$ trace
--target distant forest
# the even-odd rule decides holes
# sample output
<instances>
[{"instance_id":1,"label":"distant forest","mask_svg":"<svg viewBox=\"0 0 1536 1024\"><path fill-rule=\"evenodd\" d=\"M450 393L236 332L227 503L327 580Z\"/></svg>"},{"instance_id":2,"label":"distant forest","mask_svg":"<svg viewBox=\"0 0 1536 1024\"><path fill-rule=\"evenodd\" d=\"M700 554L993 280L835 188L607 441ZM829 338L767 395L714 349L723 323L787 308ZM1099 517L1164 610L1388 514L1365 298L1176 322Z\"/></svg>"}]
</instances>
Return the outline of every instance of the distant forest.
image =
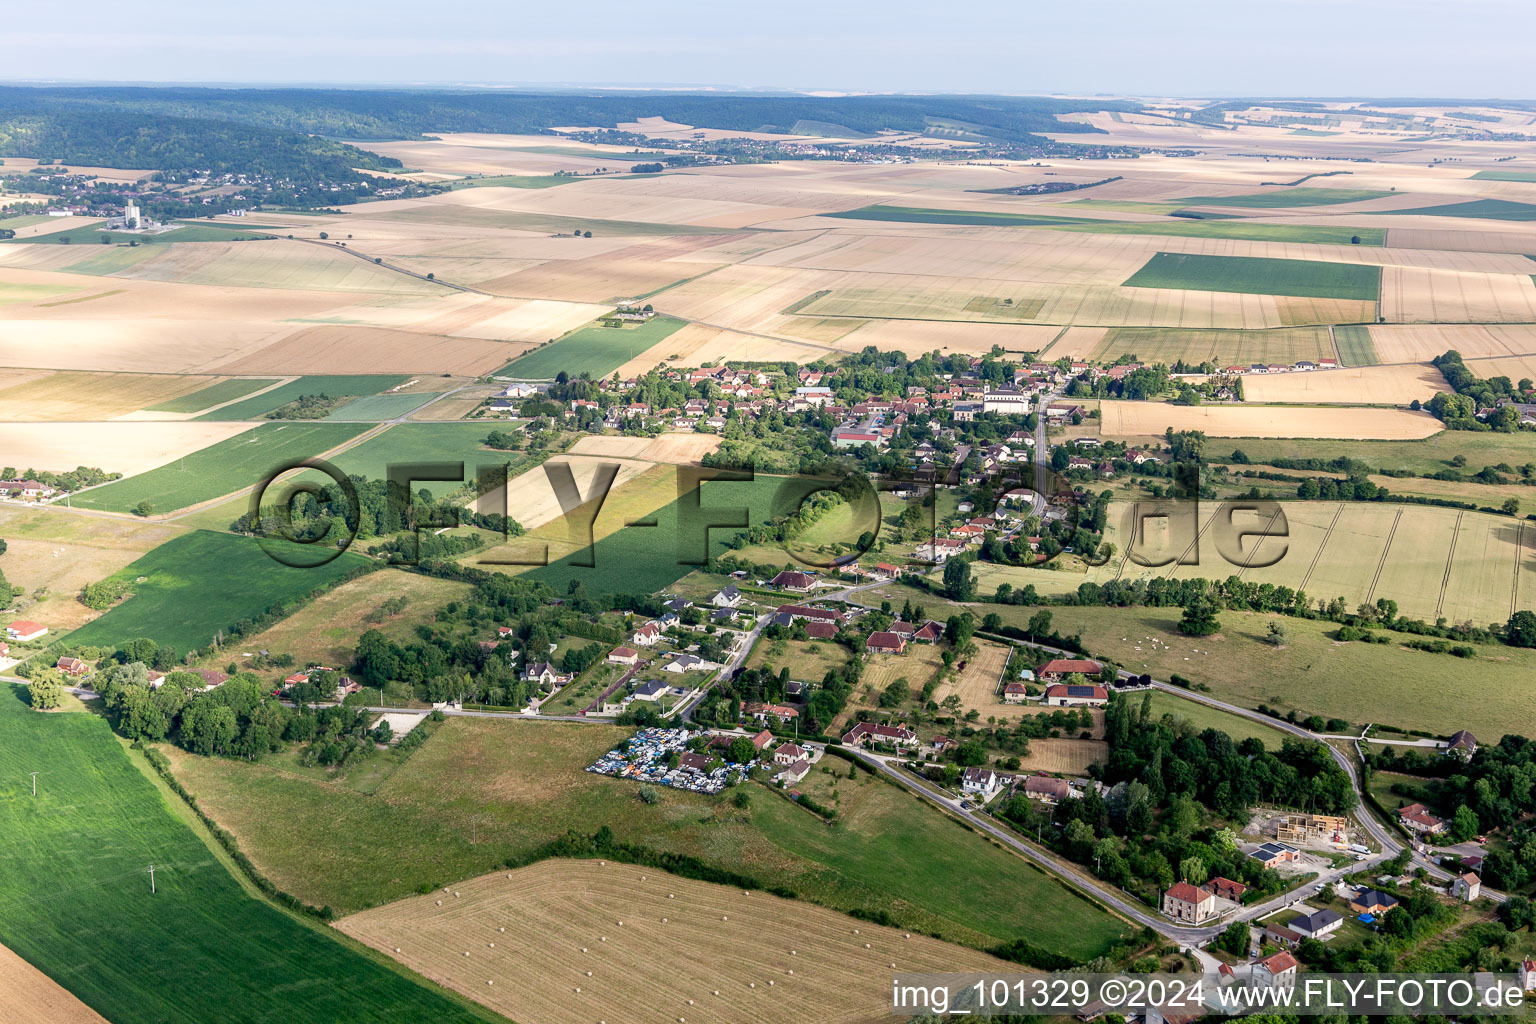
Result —
<instances>
[{"instance_id":1,"label":"distant forest","mask_svg":"<svg viewBox=\"0 0 1536 1024\"><path fill-rule=\"evenodd\" d=\"M630 94L564 95L517 92L485 92L312 89L253 89L85 87L4 87L0 89L0 137L7 148L18 121L29 115L72 133L101 115L110 115L118 126L101 131L96 144L106 141L111 131L129 134L166 129L169 119L195 119L201 132L208 122L229 122L272 131L364 140L412 138L434 132L529 133L560 125L605 128L652 115L691 125L743 130L775 126L783 130L802 120L871 133L884 129L919 132L934 124L1005 141L1028 141L1031 132L1098 133L1091 125L1056 120L1055 114L1104 110L1135 111L1137 104L1111 100L968 96L868 96L843 98L802 96ZM174 144L139 150L164 160L175 156ZM76 162L87 162L83 155L60 155ZM140 160L132 166L160 166Z\"/></svg>"}]
</instances>

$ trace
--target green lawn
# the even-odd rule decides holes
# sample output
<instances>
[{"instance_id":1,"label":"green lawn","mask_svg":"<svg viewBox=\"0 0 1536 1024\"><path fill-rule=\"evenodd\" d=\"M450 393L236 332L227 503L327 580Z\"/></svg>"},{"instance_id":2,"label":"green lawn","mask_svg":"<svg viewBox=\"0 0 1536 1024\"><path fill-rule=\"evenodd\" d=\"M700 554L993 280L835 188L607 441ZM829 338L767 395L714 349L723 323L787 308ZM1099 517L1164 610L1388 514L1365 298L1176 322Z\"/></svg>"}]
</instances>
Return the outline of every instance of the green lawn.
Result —
<instances>
[{"instance_id":1,"label":"green lawn","mask_svg":"<svg viewBox=\"0 0 1536 1024\"><path fill-rule=\"evenodd\" d=\"M1333 328L1333 336L1342 365L1350 366L1378 365L1380 360L1368 327L1364 325L1340 325Z\"/></svg>"},{"instance_id":2,"label":"green lawn","mask_svg":"<svg viewBox=\"0 0 1536 1024\"><path fill-rule=\"evenodd\" d=\"M1196 730L1213 728L1226 733L1238 741L1251 737L1261 739L1269 748L1278 749L1286 734L1279 730L1267 727L1249 719L1163 691L1151 691L1153 718L1169 715L1185 720ZM1144 695L1140 693L1130 693L1127 699L1139 708Z\"/></svg>"},{"instance_id":3,"label":"green lawn","mask_svg":"<svg viewBox=\"0 0 1536 1024\"><path fill-rule=\"evenodd\" d=\"M1464 727L1488 743L1507 733L1530 735L1536 728L1536 699L1529 682L1536 669L1536 652L1479 644L1476 658L1462 659L1408 650L1395 644L1337 643L1333 638L1336 624L1246 612L1223 611L1220 637L1187 638L1177 632L1180 608L1123 608L1052 606L1053 627L1063 634L1080 633L1087 649L1129 671L1146 672L1165 681L1173 672L1211 687L1211 696L1251 709L1262 703L1282 710L1340 718L1357 726L1372 722L1401 729L1421 729L1444 735ZM1026 607L982 605L979 610L998 611L1006 622L1023 627L1034 610ZM1289 634L1285 647L1277 649L1263 641L1270 621L1282 621ZM1156 647L1141 638L1152 636L1169 645Z\"/></svg>"},{"instance_id":4,"label":"green lawn","mask_svg":"<svg viewBox=\"0 0 1536 1024\"><path fill-rule=\"evenodd\" d=\"M177 537L147 553L114 575L125 583L131 596L67 636L71 643L109 646L144 636L181 651L205 646L219 631L262 614L277 605L288 604L364 563L362 556L346 552L323 566L308 568L289 567L271 558L253 538L198 529Z\"/></svg>"},{"instance_id":5,"label":"green lawn","mask_svg":"<svg viewBox=\"0 0 1536 1024\"><path fill-rule=\"evenodd\" d=\"M1353 237L1361 238L1361 244L1382 245L1385 241L1385 230L1318 225L1258 224L1229 220L1197 220L1171 217L1165 221L1122 222L1037 214L982 211L960 211L875 205L821 215L850 219L961 225L1031 227L1088 233L1217 238L1244 240L1330 244L1350 244Z\"/></svg>"},{"instance_id":6,"label":"green lawn","mask_svg":"<svg viewBox=\"0 0 1536 1024\"><path fill-rule=\"evenodd\" d=\"M1285 188L1264 192L1224 197L1190 197L1179 201L1189 205L1202 206L1235 207L1259 209L1276 209L1333 205L1383 198L1392 194L1386 191L1334 188Z\"/></svg>"},{"instance_id":7,"label":"green lawn","mask_svg":"<svg viewBox=\"0 0 1536 1024\"><path fill-rule=\"evenodd\" d=\"M1536 172L1528 171L1502 170L1481 170L1471 176L1472 179L1514 182L1536 182Z\"/></svg>"},{"instance_id":8,"label":"green lawn","mask_svg":"<svg viewBox=\"0 0 1536 1024\"><path fill-rule=\"evenodd\" d=\"M1122 932L1122 925L1016 857L953 822L916 798L869 776L842 781L839 823L831 828L772 793L750 786L751 810L736 810L728 799L659 788L656 805L642 804L635 784L584 772L583 768L630 733L624 728L594 725L451 719L370 797L344 791L262 765L176 755L178 775L216 819L235 833L260 866L293 892L351 911L407 895L424 883L440 884L492 870L509 856L525 856L572 827L587 833L607 824L620 839L700 857L707 862L794 889L803 897L839 910L885 910L907 925L983 948L1018 936L1080 958L1098 954ZM830 758L827 763L847 774L847 764Z\"/></svg>"},{"instance_id":9,"label":"green lawn","mask_svg":"<svg viewBox=\"0 0 1536 1024\"><path fill-rule=\"evenodd\" d=\"M160 792L133 764L102 718L81 712L42 715L25 708L21 688L2 687L0 693L0 881L0 940L115 1024L208 1024L215 1021L272 1024L308 1021L341 1024L492 1021L500 1018L433 991L398 967L249 896L190 828L168 808ZM42 768L34 798L27 772ZM147 869L156 868L152 896Z\"/></svg>"},{"instance_id":10,"label":"green lawn","mask_svg":"<svg viewBox=\"0 0 1536 1024\"><path fill-rule=\"evenodd\" d=\"M276 383L279 378L255 379L244 379L236 378L217 383L180 397L148 407L149 411L173 413L194 413L236 399Z\"/></svg>"},{"instance_id":11,"label":"green lawn","mask_svg":"<svg viewBox=\"0 0 1536 1024\"><path fill-rule=\"evenodd\" d=\"M574 378L584 373L595 379L606 377L616 368L660 342L683 326L684 321L664 316L658 316L633 328L611 328L593 325L571 332L553 343L534 350L503 367L497 375L536 380L554 378L562 371Z\"/></svg>"},{"instance_id":12,"label":"green lawn","mask_svg":"<svg viewBox=\"0 0 1536 1024\"><path fill-rule=\"evenodd\" d=\"M1417 215L1496 220L1519 222L1536 221L1536 204L1525 203L1496 199L1479 199L1470 201L1422 208L1382 211L1394 215Z\"/></svg>"},{"instance_id":13,"label":"green lawn","mask_svg":"<svg viewBox=\"0 0 1536 1024\"><path fill-rule=\"evenodd\" d=\"M307 375L263 394L197 418L201 420L232 421L261 419L268 413L307 395L327 394L332 397L372 396L403 383L410 378L400 375Z\"/></svg>"},{"instance_id":14,"label":"green lawn","mask_svg":"<svg viewBox=\"0 0 1536 1024\"><path fill-rule=\"evenodd\" d=\"M119 512L130 512L143 500L151 503L154 514L163 514L259 484L274 468L290 460L317 456L369 429L366 425L304 421L269 422L149 471L78 494L71 499L73 506Z\"/></svg>"},{"instance_id":15,"label":"green lawn","mask_svg":"<svg viewBox=\"0 0 1536 1024\"><path fill-rule=\"evenodd\" d=\"M1314 261L1158 252L1123 285L1127 287L1162 288L1375 301L1379 298L1380 268L1366 265Z\"/></svg>"}]
</instances>

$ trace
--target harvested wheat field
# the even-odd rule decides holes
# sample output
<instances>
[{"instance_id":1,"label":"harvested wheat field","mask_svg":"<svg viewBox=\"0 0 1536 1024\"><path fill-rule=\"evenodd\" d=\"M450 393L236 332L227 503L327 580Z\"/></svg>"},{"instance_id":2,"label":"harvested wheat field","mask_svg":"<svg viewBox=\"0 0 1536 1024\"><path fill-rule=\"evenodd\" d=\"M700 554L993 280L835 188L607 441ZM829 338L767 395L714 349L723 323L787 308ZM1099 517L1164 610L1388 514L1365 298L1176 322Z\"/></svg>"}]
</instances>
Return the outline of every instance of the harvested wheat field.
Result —
<instances>
[{"instance_id":1,"label":"harvested wheat field","mask_svg":"<svg viewBox=\"0 0 1536 1024\"><path fill-rule=\"evenodd\" d=\"M1428 413L1398 409L1249 406L1174 406L1160 403L1101 401L1100 431L1105 437L1161 435L1167 429L1204 431L1207 435L1221 437L1334 438L1397 440L1426 438L1444 429L1441 423Z\"/></svg>"},{"instance_id":2,"label":"harvested wheat field","mask_svg":"<svg viewBox=\"0 0 1536 1024\"><path fill-rule=\"evenodd\" d=\"M223 372L243 374L258 373L309 374L346 373L450 373L463 376L477 376L493 371L527 351L530 346L473 338L449 337L364 326L318 325L303 328L257 350L244 354L223 367Z\"/></svg>"},{"instance_id":3,"label":"harvested wheat field","mask_svg":"<svg viewBox=\"0 0 1536 1024\"><path fill-rule=\"evenodd\" d=\"M690 1024L835 1024L886 1020L892 972L995 971L1018 973L1025 969L968 948L864 922L808 903L669 875L657 869L593 860L549 860L511 872L499 872L341 919L335 927L431 979L515 1020L554 1024L669 1024L684 1019Z\"/></svg>"},{"instance_id":4,"label":"harvested wheat field","mask_svg":"<svg viewBox=\"0 0 1536 1024\"><path fill-rule=\"evenodd\" d=\"M58 984L4 946L0 946L0 1019L7 1024L107 1024L106 1020Z\"/></svg>"},{"instance_id":5,"label":"harvested wheat field","mask_svg":"<svg viewBox=\"0 0 1536 1024\"><path fill-rule=\"evenodd\" d=\"M618 469L612 485L615 489L652 467L650 463L611 457L596 457L584 455L559 455L548 459L545 463L510 480L506 488L499 488L476 498L475 510L484 514L504 513L529 530L549 522L563 513L544 466L566 464L571 467L574 482L583 496L588 495L599 467L605 464L617 465Z\"/></svg>"},{"instance_id":6,"label":"harvested wheat field","mask_svg":"<svg viewBox=\"0 0 1536 1024\"><path fill-rule=\"evenodd\" d=\"M571 455L601 456L661 463L682 464L694 464L717 449L721 440L718 435L687 433L664 433L654 438L613 436L589 436L581 438L570 450Z\"/></svg>"},{"instance_id":7,"label":"harvested wheat field","mask_svg":"<svg viewBox=\"0 0 1536 1024\"><path fill-rule=\"evenodd\" d=\"M1259 402L1326 404L1405 405L1414 400L1426 402L1437 392L1450 390L1438 370L1429 365L1402 364L1397 365L1360 367L1308 372L1295 372L1246 376L1243 381L1244 396L1248 401Z\"/></svg>"},{"instance_id":8,"label":"harvested wheat field","mask_svg":"<svg viewBox=\"0 0 1536 1024\"><path fill-rule=\"evenodd\" d=\"M112 422L51 422L41 427L31 424L0 423L0 464L58 472L70 471L83 465L126 474L142 472L218 442L250 428L247 423L116 421Z\"/></svg>"},{"instance_id":9,"label":"harvested wheat field","mask_svg":"<svg viewBox=\"0 0 1536 1024\"><path fill-rule=\"evenodd\" d=\"M1389 322L1472 323L1502 322L1527 323L1536 321L1536 287L1530 275L1465 273L1402 267L1386 267L1382 273L1381 314Z\"/></svg>"},{"instance_id":10,"label":"harvested wheat field","mask_svg":"<svg viewBox=\"0 0 1536 1024\"><path fill-rule=\"evenodd\" d=\"M977 709L982 716L1017 717L1025 711L1023 706L1003 704L1000 693L1003 672L1009 660L1011 647L988 641L977 640L977 652L965 662L965 666L952 679L941 684L934 693L934 699L941 702L950 695L959 695L964 710Z\"/></svg>"},{"instance_id":11,"label":"harvested wheat field","mask_svg":"<svg viewBox=\"0 0 1536 1024\"><path fill-rule=\"evenodd\" d=\"M883 351L898 350L913 358L935 350L946 354L959 353L979 356L988 353L995 345L1012 354L1039 352L1046 348L1059 332L1059 328L1029 324L997 324L954 322L921 322L897 320L875 320L843 338L838 347L855 351L872 344Z\"/></svg>"},{"instance_id":12,"label":"harvested wheat field","mask_svg":"<svg viewBox=\"0 0 1536 1024\"><path fill-rule=\"evenodd\" d=\"M1093 763L1105 763L1108 756L1108 744L1100 740L1087 740L1071 738L1030 739L1028 756L1021 758L1021 768L1025 770L1075 775L1083 775Z\"/></svg>"},{"instance_id":13,"label":"harvested wheat field","mask_svg":"<svg viewBox=\"0 0 1536 1024\"><path fill-rule=\"evenodd\" d=\"M1536 324L1463 324L1441 325L1434 324L1396 325L1372 325L1369 329L1371 339L1382 362L1387 363L1428 361L1451 349L1458 350L1467 361L1478 358L1536 353Z\"/></svg>"},{"instance_id":14,"label":"harvested wheat field","mask_svg":"<svg viewBox=\"0 0 1536 1024\"><path fill-rule=\"evenodd\" d=\"M224 378L164 374L67 373L63 371L12 385L0 378L0 405L8 421L68 421L88 418L109 419L184 395L218 382Z\"/></svg>"}]
</instances>

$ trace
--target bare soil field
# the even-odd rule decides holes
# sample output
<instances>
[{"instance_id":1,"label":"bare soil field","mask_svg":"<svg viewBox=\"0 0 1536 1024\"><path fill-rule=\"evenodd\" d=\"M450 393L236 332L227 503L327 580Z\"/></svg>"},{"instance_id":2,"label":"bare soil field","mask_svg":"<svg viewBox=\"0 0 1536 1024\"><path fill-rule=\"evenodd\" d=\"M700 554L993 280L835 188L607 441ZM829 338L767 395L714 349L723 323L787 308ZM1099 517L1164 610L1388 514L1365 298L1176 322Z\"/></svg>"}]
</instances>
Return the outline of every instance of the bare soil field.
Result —
<instances>
[{"instance_id":1,"label":"bare soil field","mask_svg":"<svg viewBox=\"0 0 1536 1024\"><path fill-rule=\"evenodd\" d=\"M158 545L183 532L181 526L130 519L87 518L49 510L7 504L0 507L0 534L7 539L8 549L0 559L0 570L12 584L26 588L16 607L57 634L73 628L102 614L88 609L76 599L82 586L106 578Z\"/></svg>"},{"instance_id":2,"label":"bare soil field","mask_svg":"<svg viewBox=\"0 0 1536 1024\"><path fill-rule=\"evenodd\" d=\"M0 1019L9 1024L107 1024L106 1020L57 983L7 948L0 945Z\"/></svg>"},{"instance_id":3,"label":"bare soil field","mask_svg":"<svg viewBox=\"0 0 1536 1024\"><path fill-rule=\"evenodd\" d=\"M1405 405L1416 399L1425 403L1437 392L1450 390L1444 379L1433 366L1407 364L1349 368L1321 371L1246 376L1243 381L1244 396L1248 401L1277 403Z\"/></svg>"},{"instance_id":4,"label":"bare soil field","mask_svg":"<svg viewBox=\"0 0 1536 1024\"><path fill-rule=\"evenodd\" d=\"M145 471L249 429L249 425L243 423L120 421L112 422L51 422L44 430L29 424L0 423L0 464L58 472L73 470L83 465L129 474Z\"/></svg>"},{"instance_id":5,"label":"bare soil field","mask_svg":"<svg viewBox=\"0 0 1536 1024\"><path fill-rule=\"evenodd\" d=\"M1260 406L1175 406L1158 403L1107 401L1101 403L1100 431L1105 437L1161 435L1168 426L1178 430L1199 430L1216 437L1298 437L1379 439L1413 439L1431 436L1443 429L1441 423L1428 413L1396 409L1308 408L1282 409Z\"/></svg>"},{"instance_id":6,"label":"bare soil field","mask_svg":"<svg viewBox=\"0 0 1536 1024\"><path fill-rule=\"evenodd\" d=\"M984 953L866 923L807 903L672 876L658 870L608 862L550 860L511 872L499 872L342 919L335 927L430 978L514 1019L563 1024L589 1024L600 1019L641 1024L685 1019L693 1024L743 1024L791 1020L813 1024L877 1021L887 1013L891 964L899 971L1019 971Z\"/></svg>"}]
</instances>

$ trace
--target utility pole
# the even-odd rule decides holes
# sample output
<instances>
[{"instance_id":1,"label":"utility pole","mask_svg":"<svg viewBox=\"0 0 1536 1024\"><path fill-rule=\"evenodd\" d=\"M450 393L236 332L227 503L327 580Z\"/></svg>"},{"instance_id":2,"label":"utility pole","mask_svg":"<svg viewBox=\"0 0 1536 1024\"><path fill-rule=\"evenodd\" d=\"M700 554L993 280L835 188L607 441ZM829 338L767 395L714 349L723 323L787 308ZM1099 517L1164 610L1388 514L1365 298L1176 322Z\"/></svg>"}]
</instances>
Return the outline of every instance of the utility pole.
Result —
<instances>
[{"instance_id":1,"label":"utility pole","mask_svg":"<svg viewBox=\"0 0 1536 1024\"><path fill-rule=\"evenodd\" d=\"M36 797L36 787L37 777L41 772L32 772L30 774L32 781L32 795Z\"/></svg>"},{"instance_id":2,"label":"utility pole","mask_svg":"<svg viewBox=\"0 0 1536 1024\"><path fill-rule=\"evenodd\" d=\"M148 872L150 876L152 896L156 892L154 878L154 866L150 864Z\"/></svg>"}]
</instances>

